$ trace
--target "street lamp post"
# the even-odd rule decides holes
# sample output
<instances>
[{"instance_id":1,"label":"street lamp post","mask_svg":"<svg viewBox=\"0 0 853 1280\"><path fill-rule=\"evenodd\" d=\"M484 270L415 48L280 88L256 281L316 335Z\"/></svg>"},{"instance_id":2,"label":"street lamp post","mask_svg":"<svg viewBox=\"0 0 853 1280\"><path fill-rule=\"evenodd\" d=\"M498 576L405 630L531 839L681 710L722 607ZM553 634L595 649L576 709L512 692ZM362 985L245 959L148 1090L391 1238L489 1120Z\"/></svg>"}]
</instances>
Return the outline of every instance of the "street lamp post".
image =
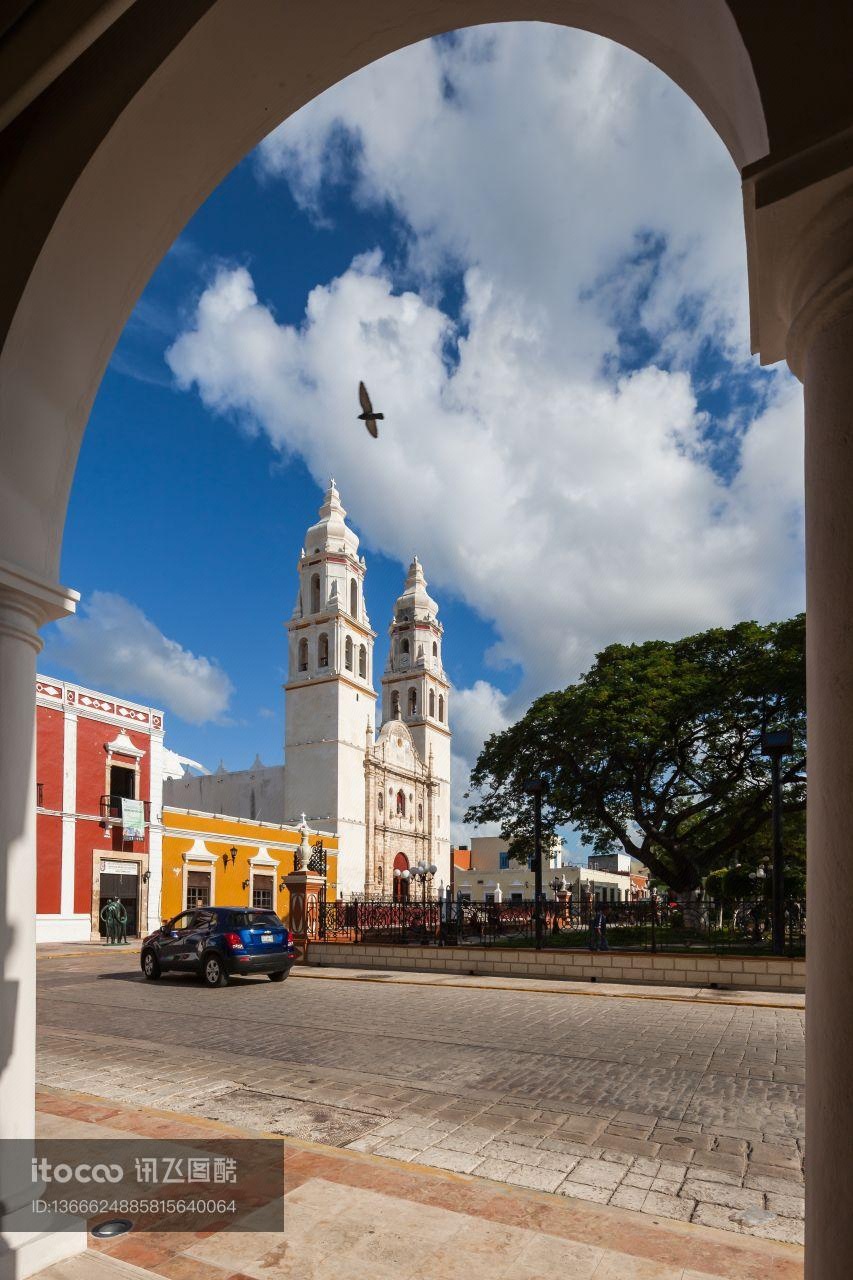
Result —
<instances>
[{"instance_id":1,"label":"street lamp post","mask_svg":"<svg viewBox=\"0 0 853 1280\"><path fill-rule=\"evenodd\" d=\"M543 923L542 918L542 818L541 814L542 798L546 788L546 781L540 774L529 779L524 786L524 792L534 798L534 908L535 949L540 950L542 946Z\"/></svg>"},{"instance_id":2,"label":"street lamp post","mask_svg":"<svg viewBox=\"0 0 853 1280\"><path fill-rule=\"evenodd\" d=\"M771 760L772 804L772 949L774 955L782 955L784 951L784 875L782 831L781 761L783 756L790 753L793 748L793 734L790 728L784 727L772 730L764 729L761 736L761 751Z\"/></svg>"},{"instance_id":3,"label":"street lamp post","mask_svg":"<svg viewBox=\"0 0 853 1280\"><path fill-rule=\"evenodd\" d=\"M422 887L422 913L424 941L426 942L428 936L426 918L426 896L427 884L435 875L438 869L435 864L426 865L422 860L417 865L409 871L410 879L419 881Z\"/></svg>"}]
</instances>

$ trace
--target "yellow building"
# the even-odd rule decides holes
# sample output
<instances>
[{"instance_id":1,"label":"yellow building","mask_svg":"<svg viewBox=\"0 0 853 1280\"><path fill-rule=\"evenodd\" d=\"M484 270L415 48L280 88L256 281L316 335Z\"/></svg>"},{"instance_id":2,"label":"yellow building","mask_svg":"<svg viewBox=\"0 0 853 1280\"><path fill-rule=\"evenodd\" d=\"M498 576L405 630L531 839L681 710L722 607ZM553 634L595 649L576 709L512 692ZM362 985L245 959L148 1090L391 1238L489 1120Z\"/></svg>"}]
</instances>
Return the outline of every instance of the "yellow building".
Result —
<instances>
[{"instance_id":1,"label":"yellow building","mask_svg":"<svg viewBox=\"0 0 853 1280\"><path fill-rule=\"evenodd\" d=\"M273 909L283 920L288 918L289 895L282 879L294 869L294 855L301 838L299 830L275 824L169 807L163 809L163 860L161 918L166 921L186 909L201 905L252 906ZM308 836L312 846L321 841L327 855L327 895L330 900L336 896L338 839L332 834L313 832Z\"/></svg>"}]
</instances>

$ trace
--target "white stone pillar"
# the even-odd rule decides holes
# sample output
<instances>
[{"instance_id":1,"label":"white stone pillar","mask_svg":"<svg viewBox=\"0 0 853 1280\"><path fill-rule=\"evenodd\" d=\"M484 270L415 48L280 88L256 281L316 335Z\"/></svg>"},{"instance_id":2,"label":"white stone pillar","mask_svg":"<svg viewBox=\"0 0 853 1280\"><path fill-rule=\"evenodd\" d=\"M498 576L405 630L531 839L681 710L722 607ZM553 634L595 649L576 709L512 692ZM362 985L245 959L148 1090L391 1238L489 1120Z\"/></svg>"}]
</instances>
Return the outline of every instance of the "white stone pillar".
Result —
<instances>
[{"instance_id":1,"label":"white stone pillar","mask_svg":"<svg viewBox=\"0 0 853 1280\"><path fill-rule=\"evenodd\" d=\"M6 1139L31 1139L35 1132L36 885L35 756L35 691L36 657L42 646L37 629L46 622L72 612L78 596L0 560L0 1199L5 1211L0 1221L1 1267L8 1267L9 1251L16 1256L10 1275L26 1277L59 1258L67 1257L85 1247L85 1237L75 1233L51 1234L20 1231L14 1212L31 1197L31 1187L14 1186L3 1147Z\"/></svg>"},{"instance_id":2,"label":"white stone pillar","mask_svg":"<svg viewBox=\"0 0 853 1280\"><path fill-rule=\"evenodd\" d=\"M853 825L853 181L848 180L802 227L782 275L789 322L787 349L789 364L804 383L807 622L808 758L808 899L806 1075L807 1079L806 1280L847 1280L853 1256L853 1224L848 1193L853 1165L853 1094L850 1087L853 1064L853 880L848 873Z\"/></svg>"},{"instance_id":3,"label":"white stone pillar","mask_svg":"<svg viewBox=\"0 0 853 1280\"><path fill-rule=\"evenodd\" d=\"M162 919L162 885L163 867L162 862L163 828L162 810L163 806L163 759L164 739L163 730L153 729L150 738L150 754L149 758L150 780L149 796L150 800L150 817L148 831L148 859L149 881L147 887L147 921L140 921L140 933L153 932L160 927Z\"/></svg>"},{"instance_id":4,"label":"white stone pillar","mask_svg":"<svg viewBox=\"0 0 853 1280\"><path fill-rule=\"evenodd\" d=\"M63 924L75 914L76 807L78 717L76 712L69 709L68 703L64 700L63 741L63 782L61 832L61 891L60 912Z\"/></svg>"},{"instance_id":5,"label":"white stone pillar","mask_svg":"<svg viewBox=\"0 0 853 1280\"><path fill-rule=\"evenodd\" d=\"M853 879L848 873L853 822L853 309L814 336L804 359L806 426L807 665L809 713L808 780L807 1136L807 1280L840 1280L849 1275L853 1248L853 1217L849 1212L847 1191L853 1170L853 983Z\"/></svg>"}]
</instances>

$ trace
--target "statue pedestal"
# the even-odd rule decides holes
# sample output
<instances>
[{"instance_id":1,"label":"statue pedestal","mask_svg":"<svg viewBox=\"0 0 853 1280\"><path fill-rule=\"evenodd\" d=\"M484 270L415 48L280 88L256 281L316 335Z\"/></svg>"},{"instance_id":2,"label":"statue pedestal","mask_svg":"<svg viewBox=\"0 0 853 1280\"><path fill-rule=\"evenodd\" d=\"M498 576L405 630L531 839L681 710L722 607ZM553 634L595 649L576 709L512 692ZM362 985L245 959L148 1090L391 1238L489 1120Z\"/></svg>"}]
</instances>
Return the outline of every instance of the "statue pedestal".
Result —
<instances>
[{"instance_id":1,"label":"statue pedestal","mask_svg":"<svg viewBox=\"0 0 853 1280\"><path fill-rule=\"evenodd\" d=\"M289 903L288 926L295 944L305 958L308 942L319 937L320 915L320 898L326 883L326 877L316 872L307 870L295 870L283 878L289 893Z\"/></svg>"}]
</instances>

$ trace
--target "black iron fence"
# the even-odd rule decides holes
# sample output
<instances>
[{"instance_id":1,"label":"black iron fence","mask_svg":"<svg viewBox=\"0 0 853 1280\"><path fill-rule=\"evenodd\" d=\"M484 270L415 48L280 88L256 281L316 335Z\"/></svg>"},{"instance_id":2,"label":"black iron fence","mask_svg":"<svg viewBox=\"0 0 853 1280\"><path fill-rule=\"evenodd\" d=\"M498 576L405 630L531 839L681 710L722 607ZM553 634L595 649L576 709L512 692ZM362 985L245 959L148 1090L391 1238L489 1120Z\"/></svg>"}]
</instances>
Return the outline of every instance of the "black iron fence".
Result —
<instances>
[{"instance_id":1,"label":"black iron fence","mask_svg":"<svg viewBox=\"0 0 853 1280\"><path fill-rule=\"evenodd\" d=\"M772 910L770 900L760 899L723 901L707 900L686 905L648 900L606 904L603 914L599 903L564 906L542 901L543 942L546 947L630 951L689 951L740 954L769 954L772 950ZM338 901L318 902L311 932L321 940L406 945L459 945L529 947L535 942L535 903L470 904L442 901ZM804 900L794 899L785 902L785 955L802 955L805 951L806 913Z\"/></svg>"}]
</instances>

